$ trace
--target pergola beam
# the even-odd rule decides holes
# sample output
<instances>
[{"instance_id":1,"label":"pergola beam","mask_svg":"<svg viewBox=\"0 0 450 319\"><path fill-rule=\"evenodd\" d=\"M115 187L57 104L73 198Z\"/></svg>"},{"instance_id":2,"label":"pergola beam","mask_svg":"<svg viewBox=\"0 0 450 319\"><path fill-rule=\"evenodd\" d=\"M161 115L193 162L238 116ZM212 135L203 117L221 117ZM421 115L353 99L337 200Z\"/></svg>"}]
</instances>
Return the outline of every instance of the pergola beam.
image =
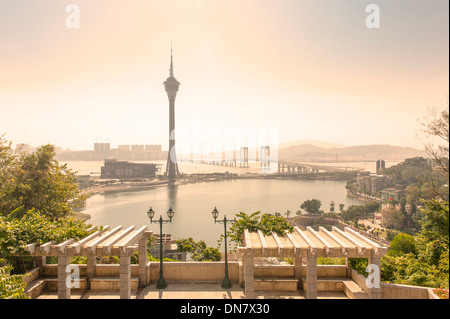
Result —
<instances>
[{"instance_id":1,"label":"pergola beam","mask_svg":"<svg viewBox=\"0 0 450 319\"><path fill-rule=\"evenodd\" d=\"M358 255L364 254L366 250L366 247L361 245L361 244L356 241L355 238L354 238L347 233L334 226L331 228L349 241L356 246Z\"/></svg>"},{"instance_id":2,"label":"pergola beam","mask_svg":"<svg viewBox=\"0 0 450 319\"><path fill-rule=\"evenodd\" d=\"M373 247L375 254L379 254L380 247L381 248L382 248L380 245L372 241L361 234L348 227L345 227L345 231L350 233L362 241L368 244Z\"/></svg>"},{"instance_id":3,"label":"pergola beam","mask_svg":"<svg viewBox=\"0 0 450 319\"><path fill-rule=\"evenodd\" d=\"M100 243L97 247L97 250L103 251L105 254L111 253L111 250L114 244L118 242L123 238L133 231L135 228L135 226L131 226L126 229L120 232L109 238L105 241Z\"/></svg>"},{"instance_id":4,"label":"pergola beam","mask_svg":"<svg viewBox=\"0 0 450 319\"><path fill-rule=\"evenodd\" d=\"M97 231L95 232L81 240L75 243L71 244L67 246L67 250L71 252L70 253L74 254L78 254L81 252L81 248L83 244L91 240L96 237L100 236L103 232L104 231Z\"/></svg>"},{"instance_id":5,"label":"pergola beam","mask_svg":"<svg viewBox=\"0 0 450 319\"><path fill-rule=\"evenodd\" d=\"M283 254L284 250L284 246L281 242L277 234L278 233L272 232L272 235L278 247L277 246L278 254Z\"/></svg>"},{"instance_id":6,"label":"pergola beam","mask_svg":"<svg viewBox=\"0 0 450 319\"><path fill-rule=\"evenodd\" d=\"M296 227L295 226L295 231L308 243L309 247L309 249L312 255L316 255L317 253L317 247L307 236L300 228Z\"/></svg>"},{"instance_id":7,"label":"pergola beam","mask_svg":"<svg viewBox=\"0 0 450 319\"><path fill-rule=\"evenodd\" d=\"M264 236L261 230L257 230L258 235L262 245L262 251L263 255L267 255L268 251L268 246Z\"/></svg>"},{"instance_id":8,"label":"pergola beam","mask_svg":"<svg viewBox=\"0 0 450 319\"><path fill-rule=\"evenodd\" d=\"M332 254L333 252L333 247L319 234L315 231L312 227L308 226L307 229L310 233L314 235L319 241L325 245L326 253L328 254Z\"/></svg>"},{"instance_id":9,"label":"pergola beam","mask_svg":"<svg viewBox=\"0 0 450 319\"><path fill-rule=\"evenodd\" d=\"M287 230L285 231L286 235L292 244L293 244L294 248L294 255L299 255L301 250L301 248L300 246L289 231Z\"/></svg>"},{"instance_id":10,"label":"pergola beam","mask_svg":"<svg viewBox=\"0 0 450 319\"><path fill-rule=\"evenodd\" d=\"M245 247L248 249L252 249L252 245L250 237L250 234L248 229L245 229L244 232Z\"/></svg>"},{"instance_id":11,"label":"pergola beam","mask_svg":"<svg viewBox=\"0 0 450 319\"><path fill-rule=\"evenodd\" d=\"M148 228L148 226L142 226L141 228L137 230L130 233L119 241L114 244L112 248L115 248L119 249L122 253L126 253L127 247L138 242Z\"/></svg>"},{"instance_id":12,"label":"pergola beam","mask_svg":"<svg viewBox=\"0 0 450 319\"><path fill-rule=\"evenodd\" d=\"M59 244L53 246L52 248L55 248L58 254L64 254L67 246L75 242L75 239L69 239Z\"/></svg>"},{"instance_id":13,"label":"pergola beam","mask_svg":"<svg viewBox=\"0 0 450 319\"><path fill-rule=\"evenodd\" d=\"M90 241L84 244L83 243L83 248L87 248L89 252L94 254L96 251L97 246L102 242L105 241L112 236L119 232L119 231L123 229L123 226L117 226L112 230L106 233L104 234L106 235L101 234L101 236L97 238L92 242L90 242Z\"/></svg>"},{"instance_id":14,"label":"pergola beam","mask_svg":"<svg viewBox=\"0 0 450 319\"><path fill-rule=\"evenodd\" d=\"M326 234L337 243L341 246L341 251L344 256L345 256L348 254L349 250L349 246L343 242L330 232L326 229L324 227L320 226L319 229Z\"/></svg>"},{"instance_id":15,"label":"pergola beam","mask_svg":"<svg viewBox=\"0 0 450 319\"><path fill-rule=\"evenodd\" d=\"M54 243L54 241L49 241L51 242L48 242L44 244L39 246L39 251L42 253L46 254L50 254L51 250L51 245L55 244Z\"/></svg>"}]
</instances>

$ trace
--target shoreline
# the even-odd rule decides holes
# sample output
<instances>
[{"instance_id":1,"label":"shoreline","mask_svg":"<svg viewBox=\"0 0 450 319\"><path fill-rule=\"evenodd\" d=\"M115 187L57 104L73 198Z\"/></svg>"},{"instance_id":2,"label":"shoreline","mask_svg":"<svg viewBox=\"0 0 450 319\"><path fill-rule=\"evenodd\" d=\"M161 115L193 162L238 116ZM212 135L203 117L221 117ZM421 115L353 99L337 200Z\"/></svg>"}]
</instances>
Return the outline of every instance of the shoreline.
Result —
<instances>
[{"instance_id":1,"label":"shoreline","mask_svg":"<svg viewBox=\"0 0 450 319\"><path fill-rule=\"evenodd\" d=\"M242 179L266 179L289 180L317 180L340 181L344 181L348 180L348 176L338 176L327 174L320 175L316 174L311 175L309 174L294 175L280 174L234 174L222 175L212 174L210 175L192 175L184 178L180 178L175 182L174 186L184 185L205 182L229 180ZM80 195L87 195L88 198L94 195L109 192L121 192L126 191L147 190L155 187L168 186L169 182L166 180L161 180L150 182L149 181L143 182L120 182L120 184L106 185L98 185L80 190Z\"/></svg>"}]
</instances>

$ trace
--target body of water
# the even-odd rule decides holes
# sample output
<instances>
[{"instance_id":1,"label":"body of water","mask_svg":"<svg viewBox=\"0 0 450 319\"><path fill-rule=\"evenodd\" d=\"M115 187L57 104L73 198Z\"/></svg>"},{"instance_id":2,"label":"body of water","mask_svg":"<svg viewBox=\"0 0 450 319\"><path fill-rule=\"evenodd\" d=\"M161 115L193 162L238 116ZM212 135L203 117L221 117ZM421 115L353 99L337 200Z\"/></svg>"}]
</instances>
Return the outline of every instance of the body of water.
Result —
<instances>
[{"instance_id":1,"label":"body of water","mask_svg":"<svg viewBox=\"0 0 450 319\"><path fill-rule=\"evenodd\" d=\"M249 163L249 168L240 168L238 162L237 167L213 165L184 163L182 162L178 164L180 172L187 174L202 173L224 173L226 172L242 174L247 173L259 173L259 163ZM104 164L104 161L70 161L68 162L61 162L61 164L67 164L69 168L81 175L85 175L100 176L101 168ZM363 169L372 173L376 173L376 161L372 162L337 162L333 163L309 162L303 162L306 164L313 164L324 166L333 166L354 168ZM133 161L137 163L156 163L162 165L162 172L165 172L166 161ZM392 161L390 162L386 162L386 168L390 167L399 163ZM273 166L277 166L274 163Z\"/></svg>"},{"instance_id":2,"label":"body of water","mask_svg":"<svg viewBox=\"0 0 450 319\"><path fill-rule=\"evenodd\" d=\"M145 190L98 194L91 197L87 200L86 208L83 212L92 215L88 222L97 225L109 225L113 227L119 225L128 226L135 225L139 227L147 224L153 232L159 234L159 224L150 224L146 213L150 206L156 211L155 220L161 215L164 219L168 219L166 212L171 206L175 213L172 223L164 224L162 233L170 233L174 239L193 237L196 241L203 240L210 246L216 247L218 239L223 232L223 225L214 223L211 212L216 206L220 213L219 219L223 219L224 213L231 220L237 212L245 212L249 214L259 211L263 213L272 213L279 212L283 214L289 209L293 217L303 201L316 198L322 201L322 210L329 212L330 202L334 200L336 212L341 203L347 207L354 204L360 204L360 201L347 195L344 181L334 181L250 179L238 179L226 181L206 182L174 186L163 186Z\"/></svg>"}]
</instances>

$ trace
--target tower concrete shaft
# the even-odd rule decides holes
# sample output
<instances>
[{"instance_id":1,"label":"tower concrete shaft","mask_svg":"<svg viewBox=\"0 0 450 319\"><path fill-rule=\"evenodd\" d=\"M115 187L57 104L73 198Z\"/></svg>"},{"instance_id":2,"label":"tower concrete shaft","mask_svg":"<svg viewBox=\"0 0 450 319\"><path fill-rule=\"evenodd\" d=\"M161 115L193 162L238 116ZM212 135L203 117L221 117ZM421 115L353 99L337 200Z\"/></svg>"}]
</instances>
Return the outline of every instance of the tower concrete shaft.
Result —
<instances>
[{"instance_id":1,"label":"tower concrete shaft","mask_svg":"<svg viewBox=\"0 0 450 319\"><path fill-rule=\"evenodd\" d=\"M178 166L175 147L175 103L176 97L180 84L174 76L173 63L173 55L171 51L170 75L164 83L165 89L167 93L169 101L169 149L167 162L166 173L167 178L168 177L169 181L173 181L179 174Z\"/></svg>"}]
</instances>

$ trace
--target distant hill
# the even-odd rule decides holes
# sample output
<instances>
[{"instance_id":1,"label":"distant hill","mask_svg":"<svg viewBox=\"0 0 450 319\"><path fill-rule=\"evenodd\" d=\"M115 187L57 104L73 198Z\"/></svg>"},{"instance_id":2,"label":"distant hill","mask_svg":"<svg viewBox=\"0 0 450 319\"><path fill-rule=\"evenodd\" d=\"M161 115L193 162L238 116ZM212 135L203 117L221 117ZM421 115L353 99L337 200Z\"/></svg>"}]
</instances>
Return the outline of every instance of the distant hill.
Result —
<instances>
[{"instance_id":1,"label":"distant hill","mask_svg":"<svg viewBox=\"0 0 450 319\"><path fill-rule=\"evenodd\" d=\"M283 143L279 144L278 148L280 149L289 147L293 146L304 145L309 144L307 145L316 146L322 148L330 149L331 148L343 148L347 147L347 145L341 144L337 144L323 141L315 140L300 140L298 141Z\"/></svg>"},{"instance_id":2,"label":"distant hill","mask_svg":"<svg viewBox=\"0 0 450 319\"><path fill-rule=\"evenodd\" d=\"M284 147L282 143L279 147L279 152L278 156L280 160L318 161L336 161L336 157L340 161L375 161L379 159L383 159L386 161L402 161L408 158L419 156L426 157L426 152L422 150L418 150L413 148L388 145L368 145L326 148L308 144L303 144Z\"/></svg>"}]
</instances>

